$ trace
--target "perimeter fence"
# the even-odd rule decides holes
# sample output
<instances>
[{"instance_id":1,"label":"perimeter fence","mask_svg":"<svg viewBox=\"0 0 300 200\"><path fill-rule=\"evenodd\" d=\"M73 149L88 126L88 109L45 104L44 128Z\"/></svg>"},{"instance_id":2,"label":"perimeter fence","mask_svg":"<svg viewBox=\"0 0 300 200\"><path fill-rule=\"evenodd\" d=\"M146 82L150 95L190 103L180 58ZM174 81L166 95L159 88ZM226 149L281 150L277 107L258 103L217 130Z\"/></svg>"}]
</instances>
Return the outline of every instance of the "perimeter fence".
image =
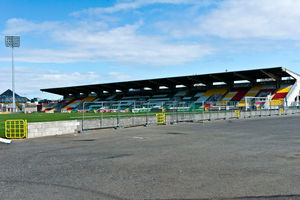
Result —
<instances>
[{"instance_id":1,"label":"perimeter fence","mask_svg":"<svg viewBox=\"0 0 300 200\"><path fill-rule=\"evenodd\" d=\"M300 114L300 102L295 102L275 101L264 99L257 99L235 102L230 101L200 102L195 102L159 101L112 101L90 102L84 102L82 109L77 111L82 113L82 130L109 128L121 128L139 126L149 126L155 124L159 125L166 124L175 124L181 122L200 122L218 120L243 119L272 116L282 116L294 114Z\"/></svg>"}]
</instances>

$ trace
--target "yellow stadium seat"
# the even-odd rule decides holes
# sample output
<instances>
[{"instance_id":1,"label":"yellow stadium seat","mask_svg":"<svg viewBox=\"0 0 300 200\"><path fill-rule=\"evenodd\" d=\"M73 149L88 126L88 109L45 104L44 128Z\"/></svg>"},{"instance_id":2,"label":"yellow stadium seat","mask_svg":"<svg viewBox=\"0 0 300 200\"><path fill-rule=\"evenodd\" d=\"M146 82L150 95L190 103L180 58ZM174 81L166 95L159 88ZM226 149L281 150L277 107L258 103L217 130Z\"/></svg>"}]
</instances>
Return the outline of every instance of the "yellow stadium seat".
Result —
<instances>
[{"instance_id":1,"label":"yellow stadium seat","mask_svg":"<svg viewBox=\"0 0 300 200\"><path fill-rule=\"evenodd\" d=\"M210 96L220 94L220 95L224 95L228 90L224 88L220 88L222 89L211 89L207 91L202 95L205 96Z\"/></svg>"},{"instance_id":2,"label":"yellow stadium seat","mask_svg":"<svg viewBox=\"0 0 300 200\"><path fill-rule=\"evenodd\" d=\"M275 100L271 100L270 105L271 106L282 106L283 105L283 101L285 100L281 99L277 99Z\"/></svg>"},{"instance_id":3,"label":"yellow stadium seat","mask_svg":"<svg viewBox=\"0 0 300 200\"><path fill-rule=\"evenodd\" d=\"M275 93L287 93L292 89L289 87L285 88L281 88Z\"/></svg>"}]
</instances>

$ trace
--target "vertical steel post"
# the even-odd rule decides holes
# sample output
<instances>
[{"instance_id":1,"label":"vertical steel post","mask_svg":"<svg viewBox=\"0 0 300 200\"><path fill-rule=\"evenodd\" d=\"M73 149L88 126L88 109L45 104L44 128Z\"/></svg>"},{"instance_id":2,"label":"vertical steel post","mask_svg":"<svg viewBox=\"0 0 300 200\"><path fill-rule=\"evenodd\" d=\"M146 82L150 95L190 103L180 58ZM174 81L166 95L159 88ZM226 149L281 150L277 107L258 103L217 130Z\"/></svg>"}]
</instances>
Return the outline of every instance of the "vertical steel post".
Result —
<instances>
[{"instance_id":1,"label":"vertical steel post","mask_svg":"<svg viewBox=\"0 0 300 200\"><path fill-rule=\"evenodd\" d=\"M205 109L204 100L202 103L203 108L202 111L202 122L204 122L204 115L205 117L204 113Z\"/></svg>"},{"instance_id":2,"label":"vertical steel post","mask_svg":"<svg viewBox=\"0 0 300 200\"><path fill-rule=\"evenodd\" d=\"M269 103L268 101L269 109L269 115L270 117L272 113L271 112L271 103L270 105L271 101L268 97L268 99Z\"/></svg>"},{"instance_id":3,"label":"vertical steel post","mask_svg":"<svg viewBox=\"0 0 300 200\"><path fill-rule=\"evenodd\" d=\"M100 127L103 128L103 115L104 109L103 111L104 107L103 109L104 106L103 102L101 102L101 109L103 110L99 110L101 111L101 122Z\"/></svg>"},{"instance_id":4,"label":"vertical steel post","mask_svg":"<svg viewBox=\"0 0 300 200\"><path fill-rule=\"evenodd\" d=\"M118 111L117 122L117 128L121 128L120 123L120 101L118 101L118 106L117 113Z\"/></svg>"},{"instance_id":5,"label":"vertical steel post","mask_svg":"<svg viewBox=\"0 0 300 200\"><path fill-rule=\"evenodd\" d=\"M225 106L225 111L224 115L225 115L224 119L227 120L227 110L228 102L224 102L226 103Z\"/></svg>"},{"instance_id":6,"label":"vertical steel post","mask_svg":"<svg viewBox=\"0 0 300 200\"><path fill-rule=\"evenodd\" d=\"M248 99L249 98L245 97L245 111L247 111L248 103Z\"/></svg>"},{"instance_id":7,"label":"vertical steel post","mask_svg":"<svg viewBox=\"0 0 300 200\"><path fill-rule=\"evenodd\" d=\"M135 112L133 112L133 121L132 122L134 127L135 125ZM132 112L133 109L135 109L136 104L134 100L133 107L134 108L130 111Z\"/></svg>"},{"instance_id":8,"label":"vertical steel post","mask_svg":"<svg viewBox=\"0 0 300 200\"><path fill-rule=\"evenodd\" d=\"M217 121L220 117L221 105L223 103L220 103L219 107L218 105L217 116ZM216 104L217 106L217 101Z\"/></svg>"},{"instance_id":9,"label":"vertical steel post","mask_svg":"<svg viewBox=\"0 0 300 200\"><path fill-rule=\"evenodd\" d=\"M297 105L296 103L298 111L299 114L300 104L300 90L297 98Z\"/></svg>"},{"instance_id":10,"label":"vertical steel post","mask_svg":"<svg viewBox=\"0 0 300 200\"><path fill-rule=\"evenodd\" d=\"M209 117L209 121L212 121L212 117L210 107L212 106L209 106L208 109ZM211 104L210 103L210 105L211 105Z\"/></svg>"},{"instance_id":11,"label":"vertical steel post","mask_svg":"<svg viewBox=\"0 0 300 200\"><path fill-rule=\"evenodd\" d=\"M173 124L176 124L176 112L175 114L176 110L175 112L175 106L174 102L170 102L171 106L170 109L172 113L172 116ZM172 111L171 109L172 107Z\"/></svg>"},{"instance_id":12,"label":"vertical steel post","mask_svg":"<svg viewBox=\"0 0 300 200\"><path fill-rule=\"evenodd\" d=\"M194 103L191 102L192 112L192 117L193 115L192 119L193 117L193 122L196 122L196 118L195 109Z\"/></svg>"},{"instance_id":13,"label":"vertical steel post","mask_svg":"<svg viewBox=\"0 0 300 200\"><path fill-rule=\"evenodd\" d=\"M300 97L300 94L299 94L299 96L298 96L298 101L297 101L297 109L298 109L298 113L299 113L299 109L300 109L300 101L299 101L300 100L299 97ZM300 92L299 92L300 93Z\"/></svg>"},{"instance_id":14,"label":"vertical steel post","mask_svg":"<svg viewBox=\"0 0 300 200\"><path fill-rule=\"evenodd\" d=\"M250 108L250 117L248 118L252 118L252 109L255 107L250 104L251 105Z\"/></svg>"},{"instance_id":15,"label":"vertical steel post","mask_svg":"<svg viewBox=\"0 0 300 200\"><path fill-rule=\"evenodd\" d=\"M260 106L260 117L262 117L262 106Z\"/></svg>"},{"instance_id":16,"label":"vertical steel post","mask_svg":"<svg viewBox=\"0 0 300 200\"><path fill-rule=\"evenodd\" d=\"M85 107L85 102L83 102L83 113L82 124L82 128L81 132L83 132L84 128L84 118L85 116L84 115L85 111L84 113Z\"/></svg>"},{"instance_id":17,"label":"vertical steel post","mask_svg":"<svg viewBox=\"0 0 300 200\"><path fill-rule=\"evenodd\" d=\"M148 106L146 110L146 126L149 126L149 115L148 117L150 110L150 101L148 101Z\"/></svg>"},{"instance_id":18,"label":"vertical steel post","mask_svg":"<svg viewBox=\"0 0 300 200\"><path fill-rule=\"evenodd\" d=\"M5 36L5 46L7 47L11 47L12 49L12 87L13 97L12 108L12 112L16 112L16 108L15 95L15 77L14 60L14 47L20 47L20 36Z\"/></svg>"},{"instance_id":19,"label":"vertical steel post","mask_svg":"<svg viewBox=\"0 0 300 200\"><path fill-rule=\"evenodd\" d=\"M177 124L179 120L178 116L179 118L178 114L178 110L176 106L178 105L175 104L175 100L174 102L174 106L176 117L176 124Z\"/></svg>"},{"instance_id":20,"label":"vertical steel post","mask_svg":"<svg viewBox=\"0 0 300 200\"><path fill-rule=\"evenodd\" d=\"M14 61L14 48L12 45L12 83L13 99L13 103L12 108L13 112L16 112L15 96L15 76Z\"/></svg>"}]
</instances>

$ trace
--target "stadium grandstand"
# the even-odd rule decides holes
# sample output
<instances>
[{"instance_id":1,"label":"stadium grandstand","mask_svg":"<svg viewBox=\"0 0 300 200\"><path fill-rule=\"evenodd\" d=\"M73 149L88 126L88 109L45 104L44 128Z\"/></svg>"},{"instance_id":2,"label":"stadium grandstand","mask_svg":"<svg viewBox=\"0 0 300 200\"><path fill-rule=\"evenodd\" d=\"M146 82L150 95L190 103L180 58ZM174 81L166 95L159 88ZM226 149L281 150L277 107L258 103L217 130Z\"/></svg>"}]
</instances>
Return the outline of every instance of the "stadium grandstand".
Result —
<instances>
[{"instance_id":1,"label":"stadium grandstand","mask_svg":"<svg viewBox=\"0 0 300 200\"><path fill-rule=\"evenodd\" d=\"M88 105L85 109L96 112L97 111L120 109L126 112L132 111L133 105L139 105L140 110L147 109L170 109L176 105L176 108L203 109L226 106L230 105L234 108L245 109L251 105L257 108L261 107L276 108L283 106L289 106L295 102L299 102L300 84L300 75L282 67L250 70L186 76L172 77L153 79L132 81L87 85L55 88L41 89L41 91L64 96L62 100L45 109L44 112L79 112L83 110L84 105Z\"/></svg>"}]
</instances>

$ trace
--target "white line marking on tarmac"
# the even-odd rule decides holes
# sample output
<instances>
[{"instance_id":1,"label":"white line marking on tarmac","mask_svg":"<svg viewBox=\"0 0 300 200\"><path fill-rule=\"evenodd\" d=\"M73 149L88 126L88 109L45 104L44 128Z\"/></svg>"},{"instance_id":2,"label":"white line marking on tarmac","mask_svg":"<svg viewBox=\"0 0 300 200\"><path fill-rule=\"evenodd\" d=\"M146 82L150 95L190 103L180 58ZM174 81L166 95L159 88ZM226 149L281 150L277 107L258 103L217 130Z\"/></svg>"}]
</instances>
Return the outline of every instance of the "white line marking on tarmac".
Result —
<instances>
[{"instance_id":1,"label":"white line marking on tarmac","mask_svg":"<svg viewBox=\"0 0 300 200\"><path fill-rule=\"evenodd\" d=\"M12 141L7 139L1 138L0 138L0 142L8 144L12 143L10 142Z\"/></svg>"},{"instance_id":2,"label":"white line marking on tarmac","mask_svg":"<svg viewBox=\"0 0 300 200\"><path fill-rule=\"evenodd\" d=\"M142 140L146 138L135 136L132 138L137 139L141 139Z\"/></svg>"}]
</instances>

